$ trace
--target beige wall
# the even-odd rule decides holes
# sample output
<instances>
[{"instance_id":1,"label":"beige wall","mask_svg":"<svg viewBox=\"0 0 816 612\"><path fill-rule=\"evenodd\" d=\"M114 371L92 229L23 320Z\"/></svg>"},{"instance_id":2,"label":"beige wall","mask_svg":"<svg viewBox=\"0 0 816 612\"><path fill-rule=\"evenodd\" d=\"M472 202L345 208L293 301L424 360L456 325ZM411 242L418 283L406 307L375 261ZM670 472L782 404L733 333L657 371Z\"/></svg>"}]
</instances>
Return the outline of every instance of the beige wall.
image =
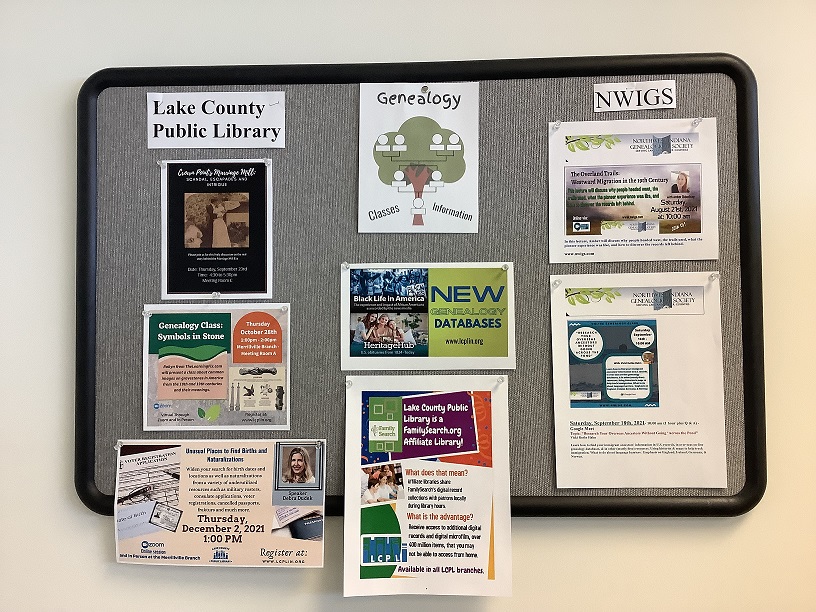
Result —
<instances>
[{"instance_id":1,"label":"beige wall","mask_svg":"<svg viewBox=\"0 0 816 612\"><path fill-rule=\"evenodd\" d=\"M0 286L3 290L0 345L6 354L0 376L2 496L0 507L0 610L138 610L145 609L210 610L413 609L422 604L454 610L552 609L557 610L813 609L816 604L816 519L816 480L815 371L814 279L816 98L815 41L816 4L804 1L690 1L672 5L656 2L488 2L484 0L432 2L214 2L185 0L118 3L89 0L67 3L6 0L0 4L0 220ZM344 601L341 596L342 519L331 519L327 529L327 567L321 571L224 570L122 566L114 563L113 521L84 509L72 489L73 429L75 182L75 102L78 89L90 73L107 66L366 62L722 51L738 55L752 67L759 82L769 484L764 501L746 516L728 519L514 519L514 600L404 599Z\"/></svg>"}]
</instances>

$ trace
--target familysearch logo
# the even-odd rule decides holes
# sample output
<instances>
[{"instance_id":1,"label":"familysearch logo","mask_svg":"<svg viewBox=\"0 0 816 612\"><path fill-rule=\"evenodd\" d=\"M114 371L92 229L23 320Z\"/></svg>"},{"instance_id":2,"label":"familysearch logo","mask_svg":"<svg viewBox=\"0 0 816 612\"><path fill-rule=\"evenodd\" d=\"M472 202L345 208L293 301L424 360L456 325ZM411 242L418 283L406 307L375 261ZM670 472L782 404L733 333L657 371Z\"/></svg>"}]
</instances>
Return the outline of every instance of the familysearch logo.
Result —
<instances>
[{"instance_id":1,"label":"familysearch logo","mask_svg":"<svg viewBox=\"0 0 816 612\"><path fill-rule=\"evenodd\" d=\"M403 401L401 397L370 397L368 403L368 420L369 452L402 452Z\"/></svg>"}]
</instances>

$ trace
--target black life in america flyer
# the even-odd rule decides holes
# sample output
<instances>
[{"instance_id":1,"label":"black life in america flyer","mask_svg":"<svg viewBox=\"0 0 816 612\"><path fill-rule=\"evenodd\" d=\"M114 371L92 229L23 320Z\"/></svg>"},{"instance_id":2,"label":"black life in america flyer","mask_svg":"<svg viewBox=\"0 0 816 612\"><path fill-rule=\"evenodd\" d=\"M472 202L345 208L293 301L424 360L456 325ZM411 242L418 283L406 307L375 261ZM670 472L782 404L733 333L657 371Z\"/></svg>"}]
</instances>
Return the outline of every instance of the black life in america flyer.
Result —
<instances>
[{"instance_id":1,"label":"black life in america flyer","mask_svg":"<svg viewBox=\"0 0 816 612\"><path fill-rule=\"evenodd\" d=\"M252 298L272 298L272 204L271 181L268 160L247 160L161 161L162 233L162 299Z\"/></svg>"}]
</instances>

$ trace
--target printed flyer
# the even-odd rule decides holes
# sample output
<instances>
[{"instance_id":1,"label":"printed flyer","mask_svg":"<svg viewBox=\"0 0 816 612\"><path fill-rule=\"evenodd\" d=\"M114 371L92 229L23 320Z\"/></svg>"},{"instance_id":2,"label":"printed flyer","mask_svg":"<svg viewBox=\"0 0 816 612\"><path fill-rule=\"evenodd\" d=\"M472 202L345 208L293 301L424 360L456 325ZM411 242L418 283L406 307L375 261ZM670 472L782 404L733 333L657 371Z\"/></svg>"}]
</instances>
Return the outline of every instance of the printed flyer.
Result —
<instances>
[{"instance_id":1,"label":"printed flyer","mask_svg":"<svg viewBox=\"0 0 816 612\"><path fill-rule=\"evenodd\" d=\"M144 312L143 368L144 430L250 429L265 430L286 430L290 429L289 410L289 348L290 304L146 305Z\"/></svg>"},{"instance_id":2,"label":"printed flyer","mask_svg":"<svg viewBox=\"0 0 816 612\"><path fill-rule=\"evenodd\" d=\"M680 272L663 274L561 275L551 277L553 368L557 487L562 488L624 488L662 487L723 488L727 487L722 343L719 272Z\"/></svg>"},{"instance_id":3,"label":"printed flyer","mask_svg":"<svg viewBox=\"0 0 816 612\"><path fill-rule=\"evenodd\" d=\"M118 442L115 515L117 562L124 563L168 565L323 567L325 440L241 440L159 441L138 440Z\"/></svg>"},{"instance_id":4,"label":"printed flyer","mask_svg":"<svg viewBox=\"0 0 816 612\"><path fill-rule=\"evenodd\" d=\"M360 83L359 195L358 228L360 233L478 233L479 83Z\"/></svg>"},{"instance_id":5,"label":"printed flyer","mask_svg":"<svg viewBox=\"0 0 816 612\"><path fill-rule=\"evenodd\" d=\"M508 408L507 379L503 376L347 376L346 418L344 595L438 594L511 596L511 563Z\"/></svg>"},{"instance_id":6,"label":"printed flyer","mask_svg":"<svg viewBox=\"0 0 816 612\"><path fill-rule=\"evenodd\" d=\"M551 263L572 263L580 261L630 261L718 259L718 182L716 118L549 123L549 250Z\"/></svg>"},{"instance_id":7,"label":"printed flyer","mask_svg":"<svg viewBox=\"0 0 816 612\"><path fill-rule=\"evenodd\" d=\"M341 271L341 366L343 370L362 370L515 368L515 325L512 263L450 263L420 264L386 263L382 264L343 264Z\"/></svg>"},{"instance_id":8,"label":"printed flyer","mask_svg":"<svg viewBox=\"0 0 816 612\"><path fill-rule=\"evenodd\" d=\"M162 299L253 298L272 298L272 204L271 181L267 160L161 161L162 253Z\"/></svg>"}]
</instances>

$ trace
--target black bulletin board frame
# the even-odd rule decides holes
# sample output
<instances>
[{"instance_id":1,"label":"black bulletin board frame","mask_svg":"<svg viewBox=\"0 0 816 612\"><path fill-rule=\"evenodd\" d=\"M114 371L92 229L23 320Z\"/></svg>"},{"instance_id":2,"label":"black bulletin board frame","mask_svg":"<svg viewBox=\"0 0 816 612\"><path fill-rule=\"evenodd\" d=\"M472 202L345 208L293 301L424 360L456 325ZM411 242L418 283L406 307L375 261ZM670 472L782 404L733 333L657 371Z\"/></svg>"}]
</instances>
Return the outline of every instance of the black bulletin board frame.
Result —
<instances>
[{"instance_id":1,"label":"black bulletin board frame","mask_svg":"<svg viewBox=\"0 0 816 612\"><path fill-rule=\"evenodd\" d=\"M93 75L84 84L78 96L78 148L77 275L75 485L80 499L95 513L113 515L113 496L100 490L95 477L97 408L96 381L98 346L112 339L97 337L97 309L98 181L105 170L100 167L97 151L99 132L97 109L100 95L110 87L173 87L312 84L353 84L361 82L478 81L521 79L566 79L580 77L619 77L627 75L693 74L724 73L736 87L736 150L728 152L738 159L739 247L742 331L741 335L744 408L743 422L744 486L733 495L638 496L628 495L512 496L512 511L514 516L734 516L752 509L761 499L766 485L765 421L758 157L757 99L755 78L748 67L738 58L724 54L693 54L685 55L594 57L396 64L133 68L105 69ZM326 507L327 514L342 514L342 495L328 495ZM334 450L334 461L343 462L342 449Z\"/></svg>"}]
</instances>

